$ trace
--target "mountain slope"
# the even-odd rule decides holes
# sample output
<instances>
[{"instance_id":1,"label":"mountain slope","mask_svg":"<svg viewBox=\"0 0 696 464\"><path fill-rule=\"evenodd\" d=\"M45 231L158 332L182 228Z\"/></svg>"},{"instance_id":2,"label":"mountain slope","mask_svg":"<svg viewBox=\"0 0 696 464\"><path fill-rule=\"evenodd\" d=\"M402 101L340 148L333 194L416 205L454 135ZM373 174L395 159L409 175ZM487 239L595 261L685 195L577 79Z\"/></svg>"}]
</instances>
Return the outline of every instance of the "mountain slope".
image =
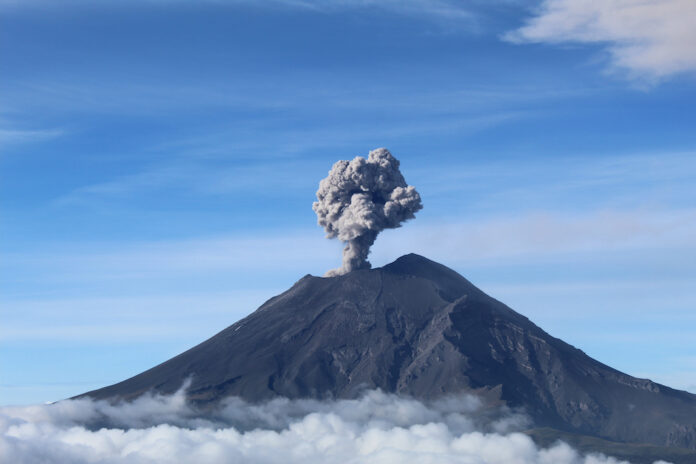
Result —
<instances>
[{"instance_id":1,"label":"mountain slope","mask_svg":"<svg viewBox=\"0 0 696 464\"><path fill-rule=\"evenodd\" d=\"M339 277L321 278L307 275L286 292L267 301L257 311L199 345L166 362L121 383L84 394L98 399L133 398L151 389L165 394L174 392L191 376L190 399L201 403L214 402L233 394L254 402L280 395L288 397L353 397L365 388L376 388L425 399L471 390L506 402L510 407L523 406L538 425L612 440L696 448L696 395L628 376L593 359L568 344L547 334L526 318L482 292L456 272L420 256L409 254L382 268L355 271Z\"/></svg>"}]
</instances>

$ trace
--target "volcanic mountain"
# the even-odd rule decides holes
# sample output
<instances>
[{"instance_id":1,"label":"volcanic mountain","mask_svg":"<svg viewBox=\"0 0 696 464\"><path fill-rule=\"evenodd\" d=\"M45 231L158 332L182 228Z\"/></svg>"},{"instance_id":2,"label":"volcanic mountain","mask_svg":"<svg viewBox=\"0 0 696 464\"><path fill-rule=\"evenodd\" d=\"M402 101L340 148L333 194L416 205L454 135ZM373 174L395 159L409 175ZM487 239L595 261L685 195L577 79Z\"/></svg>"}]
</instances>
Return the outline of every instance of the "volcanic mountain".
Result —
<instances>
[{"instance_id":1,"label":"volcanic mountain","mask_svg":"<svg viewBox=\"0 0 696 464\"><path fill-rule=\"evenodd\" d=\"M481 394L524 409L538 426L615 441L696 449L696 395L626 375L593 359L580 350L550 335L523 316L487 295L450 268L411 253L382 268L354 271L342 276L323 278L306 275L287 291L268 300L252 314L191 349L151 369L122 382L84 394L97 399L131 399L149 391L172 394L190 377L189 400L208 406L232 395L254 402L281 396L292 398L343 398L356 396L366 388L376 388L425 400L464 392Z\"/></svg>"}]
</instances>

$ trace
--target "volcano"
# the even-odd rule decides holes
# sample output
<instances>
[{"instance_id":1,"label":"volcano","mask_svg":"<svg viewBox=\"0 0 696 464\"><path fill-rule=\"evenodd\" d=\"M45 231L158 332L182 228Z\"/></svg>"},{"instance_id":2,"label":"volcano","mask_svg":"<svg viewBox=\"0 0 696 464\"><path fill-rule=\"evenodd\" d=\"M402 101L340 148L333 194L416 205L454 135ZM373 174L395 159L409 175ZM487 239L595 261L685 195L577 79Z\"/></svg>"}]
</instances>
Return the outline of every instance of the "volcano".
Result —
<instances>
[{"instance_id":1,"label":"volcano","mask_svg":"<svg viewBox=\"0 0 696 464\"><path fill-rule=\"evenodd\" d=\"M382 268L355 271L336 277L324 278L306 275L287 291L268 300L252 314L191 349L151 369L122 382L82 395L98 399L129 400L151 391L166 394L175 392L189 378L188 400L201 405L212 405L232 395L254 402L281 396L291 398L351 398L368 389L378 389L425 400L462 393L475 393L525 411L538 427L614 441L696 449L696 395L630 376L594 360L580 350L547 333L526 318L483 292L450 268L411 253Z\"/></svg>"}]
</instances>

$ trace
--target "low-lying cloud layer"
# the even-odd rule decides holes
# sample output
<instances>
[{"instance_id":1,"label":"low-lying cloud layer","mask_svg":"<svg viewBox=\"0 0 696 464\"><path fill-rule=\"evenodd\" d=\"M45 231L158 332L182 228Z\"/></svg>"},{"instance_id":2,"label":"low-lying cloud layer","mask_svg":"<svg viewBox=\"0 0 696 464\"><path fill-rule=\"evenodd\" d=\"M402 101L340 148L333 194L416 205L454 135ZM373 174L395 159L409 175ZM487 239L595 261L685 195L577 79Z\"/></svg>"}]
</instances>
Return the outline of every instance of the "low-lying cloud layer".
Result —
<instances>
[{"instance_id":1,"label":"low-lying cloud layer","mask_svg":"<svg viewBox=\"0 0 696 464\"><path fill-rule=\"evenodd\" d=\"M428 404L371 390L356 400L321 401L277 399L263 404L252 405L235 398L214 410L203 413L186 404L185 394L181 391L171 396L145 396L131 403L112 405L106 402L84 399L64 401L49 405L0 408L0 462L113 463L194 462L277 463L300 462L383 463L598 464L616 464L622 461L600 455L581 456L568 445L560 443L546 449L537 448L531 439L518 431L529 425L525 416L505 409L488 407L475 397L468 396L446 399Z\"/></svg>"}]
</instances>

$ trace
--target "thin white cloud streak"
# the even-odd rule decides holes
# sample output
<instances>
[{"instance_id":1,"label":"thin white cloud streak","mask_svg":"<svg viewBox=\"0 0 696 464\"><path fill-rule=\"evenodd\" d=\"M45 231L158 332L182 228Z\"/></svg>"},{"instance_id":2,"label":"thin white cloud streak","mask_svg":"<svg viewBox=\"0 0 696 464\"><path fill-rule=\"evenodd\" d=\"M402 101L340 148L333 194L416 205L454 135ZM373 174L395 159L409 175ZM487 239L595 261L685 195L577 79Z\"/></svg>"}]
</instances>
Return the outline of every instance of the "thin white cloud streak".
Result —
<instances>
[{"instance_id":1,"label":"thin white cloud streak","mask_svg":"<svg viewBox=\"0 0 696 464\"><path fill-rule=\"evenodd\" d=\"M586 97L600 92L599 88L577 88L564 87L564 82L557 82L553 88L548 84L540 85L519 83L514 88L505 86L472 86L454 91L423 89L419 92L414 89L407 92L399 92L398 89L388 88L372 89L362 86L358 89L350 89L327 96L325 101L329 104L352 110L361 109L374 111L387 108L424 113L446 112L467 110L486 111L502 108L527 108L532 103L551 101L558 101ZM367 91L370 96L364 96Z\"/></svg>"},{"instance_id":2,"label":"thin white cloud streak","mask_svg":"<svg viewBox=\"0 0 696 464\"><path fill-rule=\"evenodd\" d=\"M64 135L64 131L60 129L28 130L8 129L0 129L0 149L10 145L25 143L37 142L58 137Z\"/></svg>"},{"instance_id":3,"label":"thin white cloud streak","mask_svg":"<svg viewBox=\"0 0 696 464\"><path fill-rule=\"evenodd\" d=\"M464 7L460 2L449 0L264 0L260 1L250 0L202 0L207 3L221 5L241 6L259 9L277 9L281 8L319 13L339 13L349 10L375 10L397 15L449 22L475 26L475 5L470 4ZM10 8L14 9L33 5L50 6L51 2L44 0L0 0L0 7ZM173 5L191 3L193 0L147 0L143 3L168 7ZM63 5L80 5L88 2L84 0L66 0ZM134 0L117 2L136 5L140 3ZM103 4L116 3L111 0L101 0Z\"/></svg>"},{"instance_id":4,"label":"thin white cloud streak","mask_svg":"<svg viewBox=\"0 0 696 464\"><path fill-rule=\"evenodd\" d=\"M144 242L113 247L108 244L95 243L91 245L67 244L61 247L63 251L45 251L37 253L4 254L5 262L13 261L15 265L22 267L22 262L40 270L45 265L46 274L53 274L55 278L62 280L60 269L66 279L97 277L96 271L108 279L138 279L159 276L227 271L283 271L292 270L308 272L331 256L340 245L324 240L322 232L318 229L288 231L286 235L266 234L260 233L254 236L236 236L183 240Z\"/></svg>"},{"instance_id":5,"label":"thin white cloud streak","mask_svg":"<svg viewBox=\"0 0 696 464\"><path fill-rule=\"evenodd\" d=\"M4 275L3 322L0 338L7 340L36 339L117 339L129 332L128 326L140 327L128 336L144 338L150 335L169 338L181 335L182 322L167 316L168 324L161 324L162 316L179 314L182 319L201 318L211 324L199 328L201 333L216 330L215 324L229 324L249 313L269 297L283 290L307 272L319 276L325 268L338 263L340 245L323 239L320 229L244 238L244 236L143 243L111 249L105 244L63 246L58 250L38 250L33 254L5 254L1 269ZM569 256L575 254L606 262L608 254L637 251L641 268L648 268L657 260L664 259L666 250L679 251L680 257L696 254L696 209L670 212L601 212L577 216L545 214L494 218L473 223L424 226L409 224L400 229L386 232L376 243L371 258L376 266L383 265L408 252L415 252L457 269L517 262L535 262L552 259L574 262ZM628 292L631 286L637 287L637 303L644 304L669 287L671 295L679 295L679 305L673 300L660 302L660 307L675 317L684 317L674 312L695 298L689 288L670 281L667 286L651 281L647 283L628 276L625 283L587 282L569 287L557 282L544 288L535 287L520 289L490 282L483 288L500 297L513 295L524 304L532 293L554 295ZM31 299L10 289L18 286L31 289ZM176 296L152 294L160 288L176 289ZM123 324L102 324L103 320L117 314ZM54 287L64 294L79 291L80 297L58 298ZM102 294L101 298L89 297L93 288ZM250 275L259 275L257 282L249 281ZM29 316L34 322L29 328L25 322ZM227 293L219 294L221 284ZM191 330L193 319L185 327Z\"/></svg>"},{"instance_id":6,"label":"thin white cloud streak","mask_svg":"<svg viewBox=\"0 0 696 464\"><path fill-rule=\"evenodd\" d=\"M125 296L115 297L90 297L54 298L49 301L38 299L17 300L15 310L26 316L34 317L52 311L58 314L70 314L76 316L93 316L107 313L106 319L111 319L108 313L118 310L122 317L139 316L145 313L153 314L156 319L168 314L170 318L175 318L178 312L187 309L194 309L200 314L212 315L217 314L228 314L235 309L231 305L242 305L246 308L259 306L271 296L270 292L281 289L246 289L238 288L224 293L208 292L200 294L158 295Z\"/></svg>"},{"instance_id":7,"label":"thin white cloud streak","mask_svg":"<svg viewBox=\"0 0 696 464\"><path fill-rule=\"evenodd\" d=\"M555 281L539 283L532 282L508 284L491 281L476 281L477 286L489 294L504 302L537 322L554 320L558 322L569 323L580 321L595 321L601 317L605 322L616 321L617 330L627 318L634 322L639 321L647 327L657 324L674 323L693 324L696 336L696 293L693 288L693 280L687 277L680 281L666 280L657 281L651 278L641 277L630 279L622 280L611 278L600 278L593 280L562 282ZM659 308L659 310L637 312L636 308ZM593 302L591 306L587 304L590 295Z\"/></svg>"},{"instance_id":8,"label":"thin white cloud streak","mask_svg":"<svg viewBox=\"0 0 696 464\"><path fill-rule=\"evenodd\" d=\"M114 81L111 75L97 81L84 76L77 85L74 80L67 82L59 77L26 79L19 81L9 81L1 88L4 95L0 113L10 114L41 111L69 113L148 115L166 115L175 110L208 109L238 109L269 113L262 119L251 119L242 126L243 131L253 134L268 127L269 122L278 112L291 111L294 117L305 113L315 121L314 113L323 111L328 106L353 111L359 110L377 112L398 108L418 116L422 124L423 115L437 115L446 112L447 120L442 122L450 122L454 111L471 117L491 115L491 109L501 109L509 113L528 107L530 103L577 98L599 92L596 88L570 88L560 81L556 87L517 84L513 87L494 85L463 90L419 89L381 85L349 70L341 77L314 69L310 73L300 70L293 70L283 75L282 81L263 73L240 75L233 81L210 79L200 85L152 83L146 80L136 83L120 80ZM230 128L226 127L220 135L229 134ZM370 130L372 126L365 126L360 130ZM321 135L322 131L316 131L315 136ZM284 133L285 141L290 134Z\"/></svg>"},{"instance_id":9,"label":"thin white cloud streak","mask_svg":"<svg viewBox=\"0 0 696 464\"><path fill-rule=\"evenodd\" d=\"M276 132L277 144L270 139L250 142L225 140L225 135L216 133L190 141L181 141L180 146L158 147L158 151L173 148L181 156L166 164L148 167L140 171L103 182L79 187L55 199L54 203L60 205L89 204L127 200L136 195L169 189L192 192L198 195L210 196L225 195L253 191L255 195L284 195L287 189L298 191L317 184L317 173L325 174L326 166L317 162L295 161L289 156L306 150L329 147L382 137L397 139L402 136L418 134L423 135L448 133L471 134L533 116L533 113L520 111L451 118L446 122L435 122L428 124L406 121L378 127L354 127L355 131L346 132L346 128L307 131L299 130ZM237 159L247 160L254 156L247 153L258 153L260 158L277 159L271 164L264 162L247 163L242 165L225 164L224 160L232 155ZM258 184L283 185L283 190L258 190Z\"/></svg>"},{"instance_id":10,"label":"thin white cloud streak","mask_svg":"<svg viewBox=\"0 0 696 464\"><path fill-rule=\"evenodd\" d=\"M124 297L120 296L93 298L83 297L4 301L2 315L3 324L0 328L0 342L20 341L93 342L104 343L109 342L166 340L173 341L189 340L193 343L216 332L222 327L232 324L247 315L273 295L280 293L286 288L274 287L261 290L239 290L224 295L204 294L151 295ZM129 292L122 288L122 292Z\"/></svg>"},{"instance_id":11,"label":"thin white cloud streak","mask_svg":"<svg viewBox=\"0 0 696 464\"><path fill-rule=\"evenodd\" d=\"M577 215L543 213L522 215L515 217L495 217L472 222L424 225L409 224L397 230L387 231L376 242L372 256L376 265L385 264L405 253L415 252L447 264L496 262L501 259L539 259L576 253L614 252L632 250L651 252L668 249L693 250L696 246L696 209L672 211L603 211ZM84 284L98 280L150 279L223 272L270 271L275 272L320 273L325 265L336 259L338 245L322 238L319 228L288 231L285 235L261 234L254 237L241 236L150 242L112 247L108 244L62 244L58 251L46 249L32 253L5 253L2 266L6 270L4 280L22 280L23 269L30 269L45 281L65 282L84 279Z\"/></svg>"},{"instance_id":12,"label":"thin white cloud streak","mask_svg":"<svg viewBox=\"0 0 696 464\"><path fill-rule=\"evenodd\" d=\"M502 208L522 210L533 204L539 209L549 202L581 194L585 204L598 203L605 206L624 209L655 205L668 200L674 204L683 203L693 196L691 180L696 173L695 155L691 151L661 154L639 154L619 156L547 158L534 162L500 161L469 162L463 165L455 159L445 168L414 164L407 175L413 179L426 200L429 195L467 195L467 206L483 208L488 211ZM289 192L314 191L317 180L326 174L326 163L320 160L300 161L289 158L269 163L268 159L252 162L242 155L240 163L224 162L224 157L236 152L240 147L228 146L229 150L223 154L219 147L212 151L205 148L198 150L179 146L180 156L165 164L147 167L137 172L103 182L78 187L52 201L56 206L104 206L115 202L126 205L139 195L161 192L184 192L204 196L217 196L253 192L255 197L285 195ZM475 132L533 115L524 113L502 113L451 121L447 124L416 128L407 123L391 128L380 127L381 134L397 139L400 133L445 133L449 131ZM281 139L298 142L291 151L330 146L334 142L355 143L345 133L339 134L329 130L324 132L289 132ZM242 152L275 153L273 146L245 147ZM257 189L258 185L283 185L282 189ZM362 134L369 140L373 128ZM490 184L505 185L492 190ZM286 147L278 152L288 154Z\"/></svg>"},{"instance_id":13,"label":"thin white cloud streak","mask_svg":"<svg viewBox=\"0 0 696 464\"><path fill-rule=\"evenodd\" d=\"M257 98L254 85L241 79L235 81L222 83L214 81L201 85L180 85L152 83L144 79L138 83L114 81L112 76L106 76L97 82L86 73L76 85L75 78L68 82L57 76L24 79L20 81L7 81L2 85L3 99L0 114L10 114L40 111L56 111L62 113L84 113L92 115L117 114L140 115L158 115L167 114L174 110L185 110L193 108L219 108L264 110L271 111L295 106L302 95L274 94L266 98Z\"/></svg>"},{"instance_id":14,"label":"thin white cloud streak","mask_svg":"<svg viewBox=\"0 0 696 464\"><path fill-rule=\"evenodd\" d=\"M57 325L45 326L40 323L34 326L24 325L20 327L4 324L0 331L0 341L6 342L13 341L24 341L33 340L61 342L112 342L128 340L131 342L135 341L170 340L180 340L184 338L189 338L196 328L190 324L176 325L169 321L162 323L152 322L136 326L119 323L108 323L96 324L74 323L70 325ZM219 328L210 328L207 335L212 333ZM112 317L119 312L111 312Z\"/></svg>"},{"instance_id":15,"label":"thin white cloud streak","mask_svg":"<svg viewBox=\"0 0 696 464\"><path fill-rule=\"evenodd\" d=\"M665 153L638 153L627 155L604 155L544 157L530 162L526 158L520 159L489 160L450 166L444 171L438 167L424 166L409 169L410 176L421 178L420 184L427 183L425 190L435 193L449 193L457 191L487 190L483 193L489 193L491 184L507 186L494 189L499 196L512 193L516 196L522 196L526 201L531 198L538 199L565 192L582 192L585 204L592 201L598 189L611 188L600 195L605 204L615 201L617 197L623 200L622 191L629 189L635 204L655 202L656 189L664 189L674 193L675 197L681 195L683 186L692 189L691 179L696 175L696 153L690 151ZM538 201L529 201L537 206L544 203Z\"/></svg>"},{"instance_id":16,"label":"thin white cloud streak","mask_svg":"<svg viewBox=\"0 0 696 464\"><path fill-rule=\"evenodd\" d=\"M442 224L425 226L414 224L407 229L395 231L387 231L375 247L373 254L383 256L393 255L399 249L418 253L452 262L480 262L504 258L509 259L526 256L536 258L573 253L632 250L648 250L670 248L696 248L696 210L686 209L674 211L594 211L589 213L568 215L543 212L493 218L468 223Z\"/></svg>"},{"instance_id":17,"label":"thin white cloud streak","mask_svg":"<svg viewBox=\"0 0 696 464\"><path fill-rule=\"evenodd\" d=\"M353 9L373 9L401 15L421 17L430 17L442 20L455 21L471 21L476 17L471 8L464 7L461 3L449 0L271 0L266 2L269 6L274 4L294 8L300 8L320 12L333 13ZM247 3L256 3L250 0L230 0L230 2L242 4Z\"/></svg>"},{"instance_id":18,"label":"thin white cloud streak","mask_svg":"<svg viewBox=\"0 0 696 464\"><path fill-rule=\"evenodd\" d=\"M415 252L449 264L467 262L495 262L501 258L528 257L532 259L567 254L630 250L651 251L669 249L693 250L696 246L696 209L669 211L640 210L634 211L598 211L581 214L563 214L546 212L523 214L513 217L506 215L459 223L406 224L403 228L387 231L377 240L372 256L376 264L384 264L404 253ZM323 266L334 258L339 245L323 239L319 227L311 229L297 229L281 235L270 234L149 242L112 247L108 244L62 244L58 251L46 249L33 253L5 253L3 267L9 270L11 266L17 276L26 267L41 271L42 279L48 276L61 281L68 279L138 279L226 271L273 271L321 272Z\"/></svg>"},{"instance_id":19,"label":"thin white cloud streak","mask_svg":"<svg viewBox=\"0 0 696 464\"><path fill-rule=\"evenodd\" d=\"M50 405L0 408L0 458L4 462L38 463L47 461L61 463L111 462L146 463L193 462L285 463L290 462L315 463L334 462L357 463L413 463L562 464L615 464L620 461L600 455L581 456L566 444L559 443L547 449L537 448L530 438L516 431L527 425L524 416L501 409L485 407L476 397L462 396L428 404L375 391L369 392L359 399L327 402L277 399L264 404L252 405L233 398L205 416L191 408L181 391L171 396L144 396L129 404L112 405L99 401L81 400L65 401Z\"/></svg>"},{"instance_id":20,"label":"thin white cloud streak","mask_svg":"<svg viewBox=\"0 0 696 464\"><path fill-rule=\"evenodd\" d=\"M573 43L598 44L606 47L611 57L613 67L627 72L633 77L653 82L680 73L694 73L696 69L696 24L696 4L691 0L606 0L597 2L582 0L546 0L537 14L519 29L506 35L506 39L519 43L550 43L554 44Z\"/></svg>"},{"instance_id":21,"label":"thin white cloud streak","mask_svg":"<svg viewBox=\"0 0 696 464\"><path fill-rule=\"evenodd\" d=\"M64 206L108 203L108 202L129 200L138 195L169 190L189 192L203 196L227 195L253 191L255 196L263 196L284 195L285 191L269 190L259 192L258 187L262 182L274 185L283 185L285 189L297 191L311 185L307 176L292 176L287 173L312 172L312 167L307 162L277 161L271 164L265 163L254 163L250 165L207 165L178 160L170 164L151 167L135 173L119 177L109 181L79 187L68 193L54 200L54 204Z\"/></svg>"}]
</instances>

